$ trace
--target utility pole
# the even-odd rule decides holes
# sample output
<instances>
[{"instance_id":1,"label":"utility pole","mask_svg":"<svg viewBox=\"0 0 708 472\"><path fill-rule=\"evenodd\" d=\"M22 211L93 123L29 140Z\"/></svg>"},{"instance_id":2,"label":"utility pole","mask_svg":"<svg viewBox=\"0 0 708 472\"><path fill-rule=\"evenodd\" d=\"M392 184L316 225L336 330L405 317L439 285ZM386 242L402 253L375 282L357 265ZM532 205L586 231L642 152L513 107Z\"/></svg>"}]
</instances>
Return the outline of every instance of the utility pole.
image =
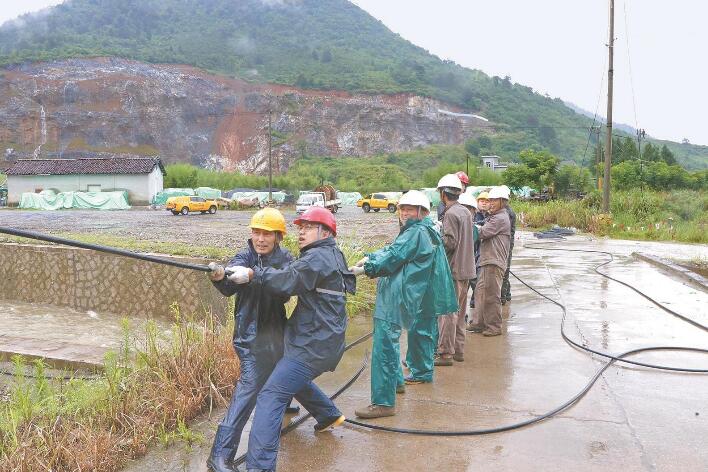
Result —
<instances>
[{"instance_id":1,"label":"utility pole","mask_svg":"<svg viewBox=\"0 0 708 472\"><path fill-rule=\"evenodd\" d=\"M268 195L268 204L271 205L273 200L272 199L272 119L271 110L269 107L268 114L268 180L269 184Z\"/></svg>"},{"instance_id":2,"label":"utility pole","mask_svg":"<svg viewBox=\"0 0 708 472\"><path fill-rule=\"evenodd\" d=\"M597 136L596 143L597 141L597 150L596 159L595 172L597 179L597 190L600 191L602 190L602 178L600 177L601 171L602 156L601 129L599 124L597 128L593 127L593 131Z\"/></svg>"},{"instance_id":3,"label":"utility pole","mask_svg":"<svg viewBox=\"0 0 708 472\"><path fill-rule=\"evenodd\" d=\"M640 190L644 191L643 190L643 161L641 153L641 141L646 135L645 129L637 129L638 154L640 165Z\"/></svg>"},{"instance_id":4,"label":"utility pole","mask_svg":"<svg viewBox=\"0 0 708 472\"><path fill-rule=\"evenodd\" d=\"M603 188L603 200L602 207L603 213L609 213L610 203L610 180L612 156L612 114L613 92L613 67L614 33L614 0L609 0L609 43L608 45L609 55L607 109L607 129L605 153Z\"/></svg>"}]
</instances>

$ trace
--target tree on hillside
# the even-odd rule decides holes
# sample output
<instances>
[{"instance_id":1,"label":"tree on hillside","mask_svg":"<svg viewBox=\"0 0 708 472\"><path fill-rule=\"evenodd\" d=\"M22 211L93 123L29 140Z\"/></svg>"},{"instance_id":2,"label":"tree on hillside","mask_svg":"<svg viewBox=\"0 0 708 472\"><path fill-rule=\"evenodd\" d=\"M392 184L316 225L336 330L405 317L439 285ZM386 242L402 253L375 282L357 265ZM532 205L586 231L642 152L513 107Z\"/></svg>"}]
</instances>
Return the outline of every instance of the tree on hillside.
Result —
<instances>
[{"instance_id":1,"label":"tree on hillside","mask_svg":"<svg viewBox=\"0 0 708 472\"><path fill-rule=\"evenodd\" d=\"M563 165L558 170L554 177L554 188L556 193L563 196L567 195L571 192L586 192L591 186L591 176L588 169L575 165Z\"/></svg>"},{"instance_id":2,"label":"tree on hillside","mask_svg":"<svg viewBox=\"0 0 708 472\"><path fill-rule=\"evenodd\" d=\"M504 182L510 187L520 188L527 185L539 189L546 187L551 185L556 174L559 162L558 158L547 151L539 151L528 149L521 152L519 156L520 164L510 166L502 175Z\"/></svg>"},{"instance_id":3,"label":"tree on hillside","mask_svg":"<svg viewBox=\"0 0 708 472\"><path fill-rule=\"evenodd\" d=\"M656 162L661 160L659 149L650 143L646 143L642 150L642 159L646 161L652 162Z\"/></svg>"},{"instance_id":4,"label":"tree on hillside","mask_svg":"<svg viewBox=\"0 0 708 472\"><path fill-rule=\"evenodd\" d=\"M628 137L625 138L617 137L613 139L612 159L613 163L621 163L626 161L638 159L639 153L636 141Z\"/></svg>"},{"instance_id":5,"label":"tree on hillside","mask_svg":"<svg viewBox=\"0 0 708 472\"><path fill-rule=\"evenodd\" d=\"M674 155L668 148L665 144L664 144L661 149L660 153L660 157L662 161L669 165L675 165L678 163L677 162Z\"/></svg>"},{"instance_id":6,"label":"tree on hillside","mask_svg":"<svg viewBox=\"0 0 708 472\"><path fill-rule=\"evenodd\" d=\"M477 141L470 139L465 142L465 150L472 156L479 156L481 149L481 148Z\"/></svg>"}]
</instances>

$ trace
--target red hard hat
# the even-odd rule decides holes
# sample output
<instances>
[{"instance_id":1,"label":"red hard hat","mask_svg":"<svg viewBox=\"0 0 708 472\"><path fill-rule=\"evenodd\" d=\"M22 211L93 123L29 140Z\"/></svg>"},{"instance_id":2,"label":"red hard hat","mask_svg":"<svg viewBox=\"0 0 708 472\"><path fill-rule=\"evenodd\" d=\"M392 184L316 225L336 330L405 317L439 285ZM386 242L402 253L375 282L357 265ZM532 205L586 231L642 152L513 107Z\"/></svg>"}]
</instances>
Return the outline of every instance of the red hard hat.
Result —
<instances>
[{"instance_id":1,"label":"red hard hat","mask_svg":"<svg viewBox=\"0 0 708 472\"><path fill-rule=\"evenodd\" d=\"M306 210L303 214L294 220L294 224L299 225L305 222L319 223L329 228L335 237L337 232L335 219L332 213L328 210L322 207L316 206L312 206Z\"/></svg>"},{"instance_id":2,"label":"red hard hat","mask_svg":"<svg viewBox=\"0 0 708 472\"><path fill-rule=\"evenodd\" d=\"M469 183L469 179L466 173L462 171L459 171L455 174L464 185L468 185Z\"/></svg>"}]
</instances>

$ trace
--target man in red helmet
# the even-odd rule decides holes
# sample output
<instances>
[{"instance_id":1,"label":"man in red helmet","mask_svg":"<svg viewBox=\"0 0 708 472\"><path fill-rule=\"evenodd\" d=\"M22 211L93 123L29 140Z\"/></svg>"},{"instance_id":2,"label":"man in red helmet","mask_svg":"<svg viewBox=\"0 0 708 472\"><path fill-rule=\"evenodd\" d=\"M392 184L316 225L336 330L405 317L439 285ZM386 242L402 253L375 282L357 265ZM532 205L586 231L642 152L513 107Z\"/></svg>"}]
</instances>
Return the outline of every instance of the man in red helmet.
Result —
<instances>
[{"instance_id":1,"label":"man in red helmet","mask_svg":"<svg viewBox=\"0 0 708 472\"><path fill-rule=\"evenodd\" d=\"M319 432L342 423L345 418L334 404L312 381L321 374L335 369L344 352L347 321L346 294L355 292L355 276L348 270L346 259L335 243L336 221L331 212L321 207L311 207L294 221L298 227L298 242L301 257L284 268L262 267L251 268L233 267L235 282L260 286L275 296L298 296L297 305L285 328L285 346L283 358L279 361L258 396L249 442L246 464L248 470L267 471L275 470L283 416L287 407L294 395L316 419L315 431Z\"/></svg>"}]
</instances>

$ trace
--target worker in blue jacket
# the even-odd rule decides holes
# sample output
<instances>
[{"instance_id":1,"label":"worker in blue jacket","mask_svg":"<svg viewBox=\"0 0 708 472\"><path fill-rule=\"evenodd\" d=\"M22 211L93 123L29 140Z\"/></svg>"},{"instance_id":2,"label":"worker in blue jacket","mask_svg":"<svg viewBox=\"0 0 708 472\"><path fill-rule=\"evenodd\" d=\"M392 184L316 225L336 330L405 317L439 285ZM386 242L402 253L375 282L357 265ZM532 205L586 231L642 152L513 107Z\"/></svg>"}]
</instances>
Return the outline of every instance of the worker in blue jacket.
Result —
<instances>
[{"instance_id":1,"label":"worker in blue jacket","mask_svg":"<svg viewBox=\"0 0 708 472\"><path fill-rule=\"evenodd\" d=\"M399 216L402 226L398 236L392 244L370 254L350 269L355 274L379 277L374 315L374 332L371 371L371 404L355 411L359 418L375 418L396 415L395 394L404 384L432 383L436 340L437 316L459 310L453 281L442 240L429 216L430 202L422 192L411 190L403 195L399 201ZM403 377L401 365L399 340L402 328L408 329L408 349L406 359L411 374L407 377Z\"/></svg>"},{"instance_id":2,"label":"worker in blue jacket","mask_svg":"<svg viewBox=\"0 0 708 472\"><path fill-rule=\"evenodd\" d=\"M286 317L284 304L288 301L289 296L273 296L257 285L238 285L226 273L233 266L256 268L270 267L279 269L288 265L293 259L290 253L279 245L286 231L285 219L279 210L266 208L255 213L250 221L251 235L247 248L238 253L225 268L212 262L210 277L216 288L225 296L236 295L233 345L240 362L240 375L226 415L218 427L207 465L214 472L235 471L231 464L237 451L243 429L255 406L258 394L283 354Z\"/></svg>"},{"instance_id":3,"label":"worker in blue jacket","mask_svg":"<svg viewBox=\"0 0 708 472\"><path fill-rule=\"evenodd\" d=\"M321 374L335 369L344 352L347 322L346 305L346 294L355 292L356 279L348 269L345 258L335 242L336 222L331 212L321 207L311 207L293 222L298 226L300 257L283 269L234 267L239 282L263 288L274 296L298 296L298 301L294 311L285 328L285 348L283 358L278 362L258 397L250 435L246 464L248 471L275 471L280 440L280 432L285 409L294 396L318 420L314 430L320 432L343 423L345 418L337 407L312 381Z\"/></svg>"}]
</instances>

